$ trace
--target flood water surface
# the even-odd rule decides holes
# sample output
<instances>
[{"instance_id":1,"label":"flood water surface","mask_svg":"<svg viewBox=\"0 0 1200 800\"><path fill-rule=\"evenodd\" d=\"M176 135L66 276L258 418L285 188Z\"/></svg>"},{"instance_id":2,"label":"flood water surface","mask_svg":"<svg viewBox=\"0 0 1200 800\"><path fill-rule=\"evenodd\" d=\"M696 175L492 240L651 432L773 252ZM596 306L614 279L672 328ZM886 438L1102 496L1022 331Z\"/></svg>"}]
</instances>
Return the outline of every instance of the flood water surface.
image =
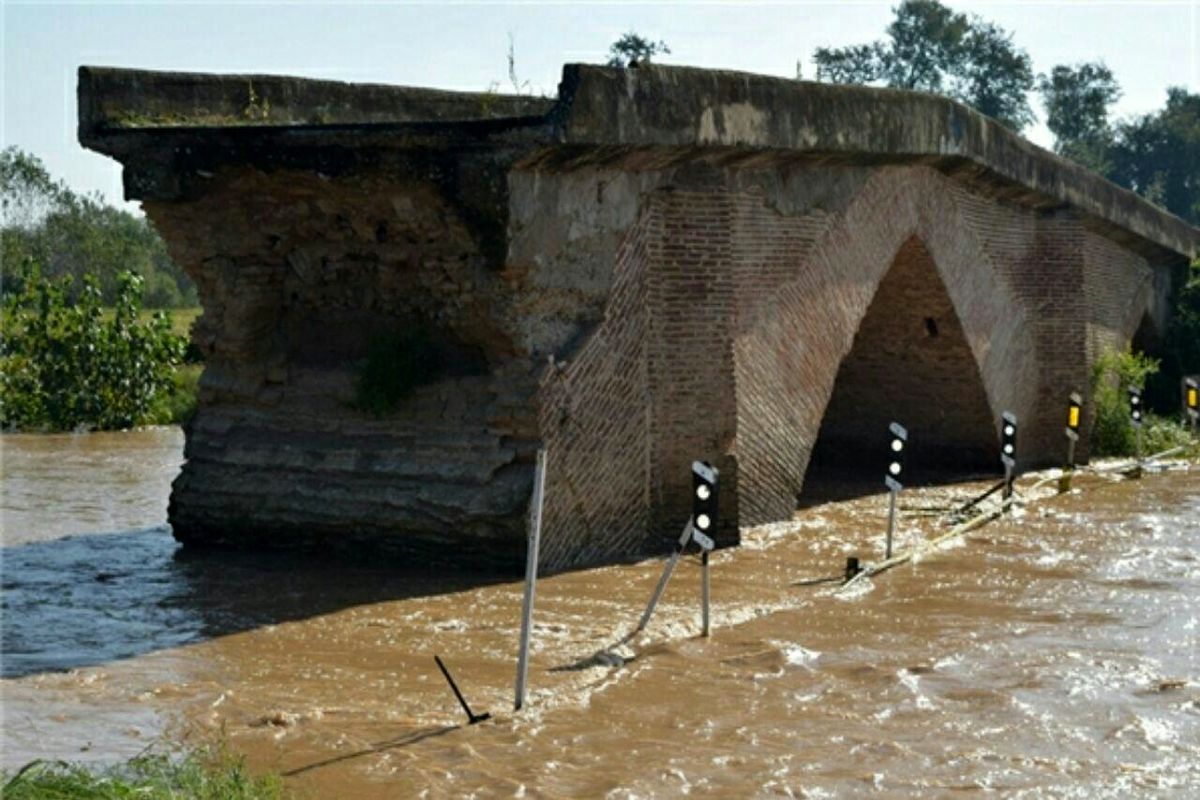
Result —
<instances>
[{"instance_id":1,"label":"flood water surface","mask_svg":"<svg viewBox=\"0 0 1200 800\"><path fill-rule=\"evenodd\" d=\"M943 795L965 791L1060 797L1198 796L1200 779L1200 471L1181 468L1132 480L1081 476L1068 496L1031 491L1026 509L844 591L836 580L848 555L879 561L887 502L882 495L806 508L791 521L744 532L745 545L712 557L713 635L699 638L699 570L694 558L681 563L647 632L627 641L661 571L661 559L547 577L538 586L528 708L511 713L521 596L519 582L471 584L384 567L345 567L261 558L181 557L157 515L126 523L135 531L91 532L91 550L64 544L62 524L39 538L37 513L22 517L30 528L5 542L4 760L9 766L37 756L108 759L136 752L157 739L202 743L221 736L255 768L280 771L303 797L542 796L550 797ZM982 483L905 492L899 542L904 547L945 530L935 513L977 492ZM475 710L494 717L470 727L432 659L443 657ZM28 481L5 438L5 484ZM97 571L133 575L97 580Z\"/></svg>"}]
</instances>

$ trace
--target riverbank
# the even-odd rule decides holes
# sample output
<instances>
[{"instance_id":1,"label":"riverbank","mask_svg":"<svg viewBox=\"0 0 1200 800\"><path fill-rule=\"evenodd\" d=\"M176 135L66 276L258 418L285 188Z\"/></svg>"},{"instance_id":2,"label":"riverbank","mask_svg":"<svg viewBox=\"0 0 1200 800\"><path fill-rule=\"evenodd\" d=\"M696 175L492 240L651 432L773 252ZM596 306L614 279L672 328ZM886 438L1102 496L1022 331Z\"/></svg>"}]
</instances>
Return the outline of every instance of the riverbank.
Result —
<instances>
[{"instance_id":1,"label":"riverbank","mask_svg":"<svg viewBox=\"0 0 1200 800\"><path fill-rule=\"evenodd\" d=\"M1200 473L1194 469L1126 479L1080 475L1072 494L1042 497L1023 514L990 524L952 546L839 594L834 581L849 554L879 560L887 499L879 495L804 509L790 522L749 530L744 546L712 558L713 637L699 639L699 573L688 559L677 573L644 640L592 657L631 630L661 570L662 560L557 575L539 583L528 710L514 717L510 710L521 584L458 585L421 572L180 559L163 528L78 559L93 568L116 552L129 553L127 572L87 583L69 571L38 627L51 629L53 606L102 609L110 637L130 626L153 643L132 656L3 680L5 758L19 763L35 755L115 761L158 739L197 745L221 737L256 770L283 773L287 787L313 796L374 797L484 793L533 796L723 794L832 796L871 790L887 796L974 788L1115 796L1152 792L1181 796L1200 787L1200 625L1197 621ZM934 532L936 512L987 485L981 481L904 492L899 543ZM469 727L433 661L441 654L475 711L491 711L494 719ZM42 648L70 646L49 634Z\"/></svg>"}]
</instances>

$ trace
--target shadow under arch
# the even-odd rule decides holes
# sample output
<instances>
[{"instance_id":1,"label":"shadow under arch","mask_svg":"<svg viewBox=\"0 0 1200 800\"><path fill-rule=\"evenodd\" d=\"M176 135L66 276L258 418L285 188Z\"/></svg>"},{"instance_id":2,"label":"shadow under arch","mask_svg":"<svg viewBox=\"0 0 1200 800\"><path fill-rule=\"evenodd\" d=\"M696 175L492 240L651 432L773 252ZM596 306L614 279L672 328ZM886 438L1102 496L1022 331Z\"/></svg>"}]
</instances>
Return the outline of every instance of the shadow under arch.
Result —
<instances>
[{"instance_id":1,"label":"shadow under arch","mask_svg":"<svg viewBox=\"0 0 1200 800\"><path fill-rule=\"evenodd\" d=\"M799 504L803 505L881 490L889 423L896 421L908 428L910 445L906 463L905 482L926 483L987 471L998 463L998 443L988 393L956 309L929 251L919 236L911 235L899 248L863 317L850 350L840 364L809 463Z\"/></svg>"}]
</instances>

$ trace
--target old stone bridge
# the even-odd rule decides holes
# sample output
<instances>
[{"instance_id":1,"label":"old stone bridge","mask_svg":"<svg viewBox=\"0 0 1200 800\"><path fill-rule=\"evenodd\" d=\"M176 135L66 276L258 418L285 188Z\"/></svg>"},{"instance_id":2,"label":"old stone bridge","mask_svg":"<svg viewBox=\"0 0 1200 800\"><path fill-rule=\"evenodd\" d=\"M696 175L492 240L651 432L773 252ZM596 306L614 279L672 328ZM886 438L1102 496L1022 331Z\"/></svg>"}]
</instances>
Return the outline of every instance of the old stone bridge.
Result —
<instances>
[{"instance_id":1,"label":"old stone bridge","mask_svg":"<svg viewBox=\"0 0 1200 800\"><path fill-rule=\"evenodd\" d=\"M1200 231L959 104L933 96L683 68L614 69L569 64L556 100L266 77L80 69L80 140L123 163L127 197L136 198L198 287L205 310L192 335L206 357L199 411L188 430L185 465L173 488L169 520L183 542L356 548L368 543L441 560L520 564L536 449L549 452L542 566L557 569L657 552L687 517L691 460L710 459L721 469L722 541L736 543L738 527L789 518L814 471L852 468L878 482L887 424L895 418L912 431L912 480L930 479L938 469L999 470L997 418L1006 409L1020 417L1019 457L1026 466L1061 460L1066 395L1088 389L1090 368L1101 350L1162 335L1173 278L1200 246ZM433 356L434 368L392 413L377 416L356 405L356 381L369 351L400 341Z\"/></svg>"}]
</instances>

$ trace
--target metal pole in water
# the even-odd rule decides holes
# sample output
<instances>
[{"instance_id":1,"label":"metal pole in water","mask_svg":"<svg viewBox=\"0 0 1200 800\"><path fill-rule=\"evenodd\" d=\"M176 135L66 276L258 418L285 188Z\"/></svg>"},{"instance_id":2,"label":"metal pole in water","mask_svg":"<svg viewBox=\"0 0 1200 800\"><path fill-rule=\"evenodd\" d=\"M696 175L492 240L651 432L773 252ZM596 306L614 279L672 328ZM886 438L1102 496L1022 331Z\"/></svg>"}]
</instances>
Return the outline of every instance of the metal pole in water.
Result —
<instances>
[{"instance_id":1,"label":"metal pole in water","mask_svg":"<svg viewBox=\"0 0 1200 800\"><path fill-rule=\"evenodd\" d=\"M438 655L434 655L434 659L468 718L468 724L472 725L491 718L490 713L476 714L472 711L451 675L449 671Z\"/></svg>"},{"instance_id":2,"label":"metal pole in water","mask_svg":"<svg viewBox=\"0 0 1200 800\"><path fill-rule=\"evenodd\" d=\"M709 550L704 550L701 556L702 578L702 636L707 637L710 635L710 596L709 563Z\"/></svg>"},{"instance_id":3,"label":"metal pole in water","mask_svg":"<svg viewBox=\"0 0 1200 800\"><path fill-rule=\"evenodd\" d=\"M515 694L514 710L519 711L523 707L526 694L529 649L532 623L532 615L535 595L545 483L546 463L546 452L543 447L537 453L532 514L527 552L527 565L523 605Z\"/></svg>"},{"instance_id":4,"label":"metal pole in water","mask_svg":"<svg viewBox=\"0 0 1200 800\"><path fill-rule=\"evenodd\" d=\"M690 517L673 552L666 565L658 583L635 631L639 632L645 629L684 550L693 533L693 522Z\"/></svg>"},{"instance_id":5,"label":"metal pole in water","mask_svg":"<svg viewBox=\"0 0 1200 800\"><path fill-rule=\"evenodd\" d=\"M897 493L896 489L891 489L890 492L889 516L886 543L885 558L890 559L892 555L893 540L897 499Z\"/></svg>"},{"instance_id":6,"label":"metal pole in water","mask_svg":"<svg viewBox=\"0 0 1200 800\"><path fill-rule=\"evenodd\" d=\"M1010 500L1013 494L1013 471L1012 466L1005 464L1005 470L1004 489L1002 495L1002 499L1006 501ZM1011 513L1011 505L1005 509L1006 513Z\"/></svg>"}]
</instances>

